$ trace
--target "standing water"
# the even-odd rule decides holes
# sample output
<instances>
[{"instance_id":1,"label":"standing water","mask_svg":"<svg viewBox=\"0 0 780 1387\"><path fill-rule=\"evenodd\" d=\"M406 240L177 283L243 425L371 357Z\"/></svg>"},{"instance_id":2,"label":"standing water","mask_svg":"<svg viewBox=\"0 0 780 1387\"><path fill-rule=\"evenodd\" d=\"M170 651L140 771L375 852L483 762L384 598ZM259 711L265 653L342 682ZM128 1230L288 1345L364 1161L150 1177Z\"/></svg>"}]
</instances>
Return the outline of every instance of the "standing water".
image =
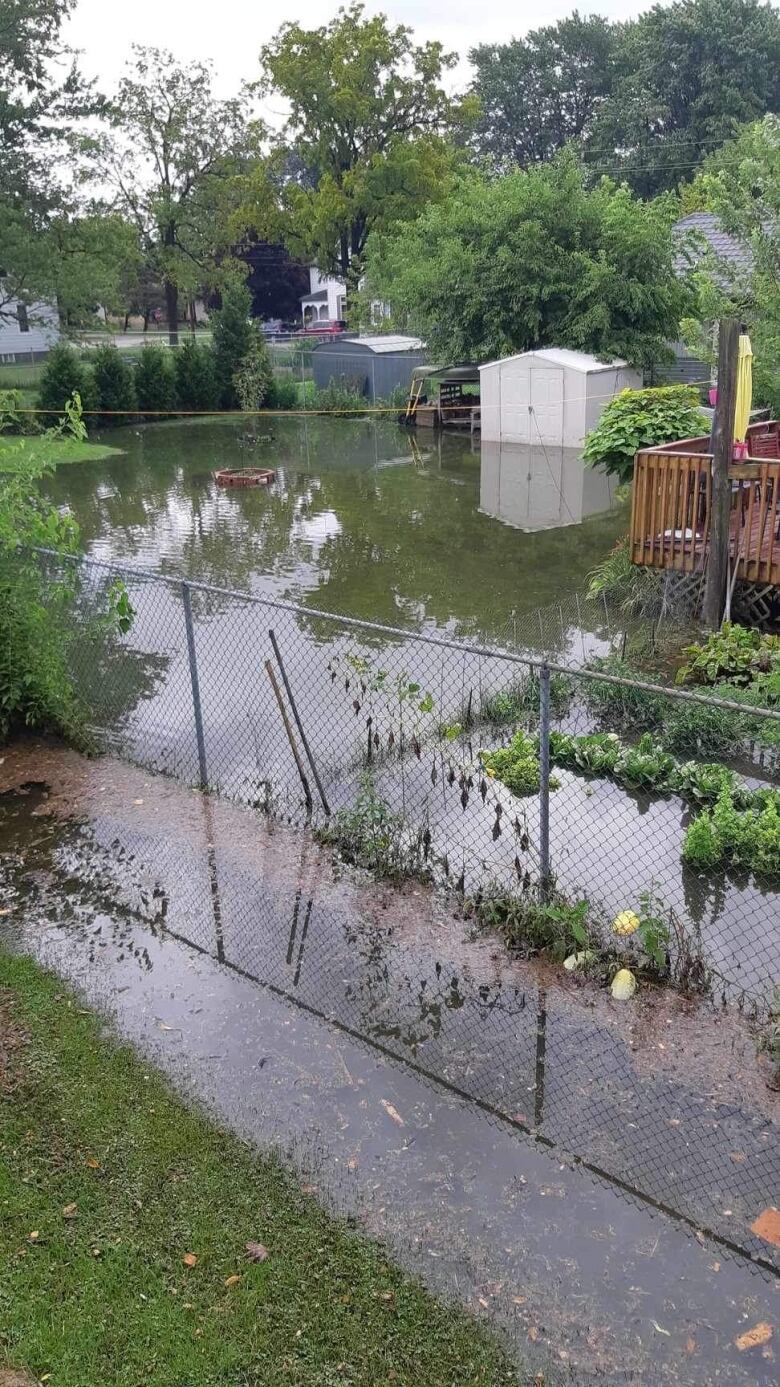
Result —
<instances>
[{"instance_id":1,"label":"standing water","mask_svg":"<svg viewBox=\"0 0 780 1387\"><path fill-rule=\"evenodd\" d=\"M49 484L50 497L74 513L87 554L271 597L283 597L331 611L395 625L447 629L453 634L496 637L506 630L508 614L545 606L585 587L588 573L627 528L627 510L614 500L614 483L588 470L571 451L535 449L497 454L497 446L455 435L413 434L386 420L317 418L208 419L114 429L104 439L124 452L120 459L59 469ZM222 490L212 478L217 467L275 467L278 481L270 488Z\"/></svg>"}]
</instances>

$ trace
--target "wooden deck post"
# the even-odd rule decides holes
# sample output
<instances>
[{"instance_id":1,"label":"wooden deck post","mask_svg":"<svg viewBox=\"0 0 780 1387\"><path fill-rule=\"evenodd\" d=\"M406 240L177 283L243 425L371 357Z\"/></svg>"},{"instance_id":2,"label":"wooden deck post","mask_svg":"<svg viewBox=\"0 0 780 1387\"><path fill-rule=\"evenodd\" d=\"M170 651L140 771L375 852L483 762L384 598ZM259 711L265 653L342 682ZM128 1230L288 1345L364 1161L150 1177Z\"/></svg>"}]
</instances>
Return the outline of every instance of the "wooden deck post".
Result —
<instances>
[{"instance_id":1,"label":"wooden deck post","mask_svg":"<svg viewBox=\"0 0 780 1387\"><path fill-rule=\"evenodd\" d=\"M729 473L733 449L739 323L733 319L724 319L720 321L717 387L717 399L712 440L713 457L712 462L711 507L708 554L702 616L704 623L713 631L720 627L726 596L731 496Z\"/></svg>"}]
</instances>

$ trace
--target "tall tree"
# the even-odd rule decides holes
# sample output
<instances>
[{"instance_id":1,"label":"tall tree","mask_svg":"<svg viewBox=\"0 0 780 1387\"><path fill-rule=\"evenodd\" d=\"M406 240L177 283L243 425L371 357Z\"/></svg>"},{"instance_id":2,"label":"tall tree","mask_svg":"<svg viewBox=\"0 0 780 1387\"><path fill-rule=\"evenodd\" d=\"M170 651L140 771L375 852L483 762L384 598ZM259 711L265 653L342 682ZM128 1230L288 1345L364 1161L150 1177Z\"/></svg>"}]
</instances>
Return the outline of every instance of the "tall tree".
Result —
<instances>
[{"instance_id":1,"label":"tall tree","mask_svg":"<svg viewBox=\"0 0 780 1387\"><path fill-rule=\"evenodd\" d=\"M276 154L255 185L247 215L260 235L281 236L293 253L314 261L323 272L339 273L351 288L356 283L371 228L406 220L432 199L445 193L453 156L443 137L454 109L440 82L455 60L437 41L415 46L410 28L390 25L383 14L365 17L362 3L342 8L329 24L308 31L292 21L282 25L275 39L262 50L262 90L288 102L290 112Z\"/></svg>"},{"instance_id":2,"label":"tall tree","mask_svg":"<svg viewBox=\"0 0 780 1387\"><path fill-rule=\"evenodd\" d=\"M610 98L604 105L595 124L588 157L597 171L626 177L637 192L647 196L690 179L708 154L734 135L740 125L780 109L780 13L765 0L678 0L669 6L656 5L634 23L624 26L616 55L617 75Z\"/></svg>"},{"instance_id":3,"label":"tall tree","mask_svg":"<svg viewBox=\"0 0 780 1387\"><path fill-rule=\"evenodd\" d=\"M444 204L429 207L410 227L372 240L367 265L368 289L388 301L396 314L424 338L433 357L451 361L482 360L543 346L561 346L593 352L602 357L624 357L634 365L650 364L666 355L665 341L678 335L680 321L690 310L691 294L674 270L671 227L675 212L674 199L639 204L627 188L602 180L596 188L587 188L581 166L567 153L554 162L490 180L475 174L465 179Z\"/></svg>"},{"instance_id":4,"label":"tall tree","mask_svg":"<svg viewBox=\"0 0 780 1387\"><path fill-rule=\"evenodd\" d=\"M575 10L571 16L505 44L480 45L469 52L476 70L473 91L481 107L472 142L476 150L503 168L549 160L569 142L583 140L590 132L595 116L612 87L618 29L599 15L582 16Z\"/></svg>"},{"instance_id":5,"label":"tall tree","mask_svg":"<svg viewBox=\"0 0 780 1387\"><path fill-rule=\"evenodd\" d=\"M308 269L302 262L292 257L283 244L253 239L241 247L239 254L249 268L247 284L252 297L251 310L253 316L263 319L279 318L285 320L300 317L300 299L309 292L310 282Z\"/></svg>"},{"instance_id":6,"label":"tall tree","mask_svg":"<svg viewBox=\"0 0 780 1387\"><path fill-rule=\"evenodd\" d=\"M211 66L198 62L182 66L166 50L133 46L133 55L110 110L112 133L100 142L99 167L116 191L117 205L134 221L149 269L155 270L163 281L171 344L178 342L179 294L217 283L221 258L228 252L227 213L233 177L243 168L253 130L248 121L247 93L221 101L213 95Z\"/></svg>"},{"instance_id":7,"label":"tall tree","mask_svg":"<svg viewBox=\"0 0 780 1387\"><path fill-rule=\"evenodd\" d=\"M79 212L73 185L74 141L79 120L100 110L101 102L79 76L72 53L61 39L61 25L73 8L74 0L0 0L0 265L4 274L0 283L0 319L16 314L17 300L30 307L41 298L68 298L72 309L79 295L77 284L88 258L87 242L93 250L99 247L101 267L93 277L100 280L110 263L115 227L107 228L104 242L94 236L95 226L79 226Z\"/></svg>"}]
</instances>

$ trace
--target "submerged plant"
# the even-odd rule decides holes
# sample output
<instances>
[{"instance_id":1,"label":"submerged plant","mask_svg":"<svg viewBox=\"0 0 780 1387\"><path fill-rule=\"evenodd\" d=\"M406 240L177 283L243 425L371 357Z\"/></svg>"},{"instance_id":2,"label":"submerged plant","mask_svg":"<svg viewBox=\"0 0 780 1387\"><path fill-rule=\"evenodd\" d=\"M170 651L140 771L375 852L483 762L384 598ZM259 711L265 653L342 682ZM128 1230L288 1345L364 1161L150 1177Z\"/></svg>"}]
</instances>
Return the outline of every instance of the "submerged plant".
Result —
<instances>
[{"instance_id":1,"label":"submerged plant","mask_svg":"<svg viewBox=\"0 0 780 1387\"><path fill-rule=\"evenodd\" d=\"M432 873L430 854L431 841L429 829L412 829L401 814L395 812L377 790L373 775L368 771L361 777L359 791L353 805L338 810L328 825L316 831L319 840L336 848L343 859L352 864L365 868L380 877L398 880L409 878L428 880Z\"/></svg>"},{"instance_id":2,"label":"submerged plant","mask_svg":"<svg viewBox=\"0 0 780 1387\"><path fill-rule=\"evenodd\" d=\"M537 794L540 789L540 766L537 742L519 728L508 745L491 752L480 752L480 759L488 776L502 781L514 796L521 797ZM558 782L550 779L550 788L556 788Z\"/></svg>"}]
</instances>

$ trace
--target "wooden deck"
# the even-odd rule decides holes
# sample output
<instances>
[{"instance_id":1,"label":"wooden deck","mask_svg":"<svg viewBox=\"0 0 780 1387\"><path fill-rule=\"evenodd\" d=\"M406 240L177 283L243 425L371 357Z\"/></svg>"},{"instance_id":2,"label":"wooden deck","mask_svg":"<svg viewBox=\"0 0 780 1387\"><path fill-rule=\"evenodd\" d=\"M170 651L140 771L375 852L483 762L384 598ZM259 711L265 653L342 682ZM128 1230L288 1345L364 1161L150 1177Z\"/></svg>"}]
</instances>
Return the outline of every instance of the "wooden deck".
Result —
<instances>
[{"instance_id":1,"label":"wooden deck","mask_svg":"<svg viewBox=\"0 0 780 1387\"><path fill-rule=\"evenodd\" d=\"M636 564L693 573L703 569L708 548L711 498L711 456L705 451L708 439L693 439L638 453L635 462L630 539L632 561ZM730 542L730 557L741 580L780 586L780 460L763 456L731 464L730 473L732 488ZM780 448L780 426L772 423L756 439L756 452L768 450L767 429L774 428Z\"/></svg>"}]
</instances>

